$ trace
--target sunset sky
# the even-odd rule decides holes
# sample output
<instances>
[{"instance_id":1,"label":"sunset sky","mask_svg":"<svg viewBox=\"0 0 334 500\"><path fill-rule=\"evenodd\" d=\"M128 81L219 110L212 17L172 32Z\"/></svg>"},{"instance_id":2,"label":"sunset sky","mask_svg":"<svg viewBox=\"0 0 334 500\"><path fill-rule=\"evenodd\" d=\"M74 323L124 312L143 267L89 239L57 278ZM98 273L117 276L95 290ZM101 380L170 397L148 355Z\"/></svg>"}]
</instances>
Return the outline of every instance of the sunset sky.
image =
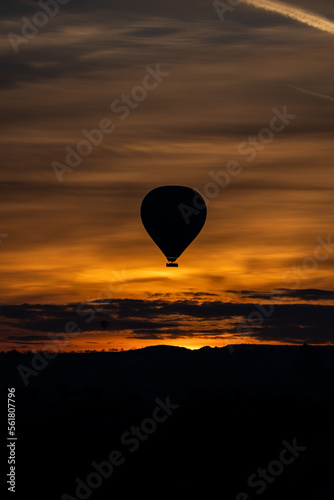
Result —
<instances>
[{"instance_id":1,"label":"sunset sky","mask_svg":"<svg viewBox=\"0 0 334 500\"><path fill-rule=\"evenodd\" d=\"M332 343L334 304L334 174L333 167L334 65L334 6L332 0L290 0L286 2L248 0L219 15L211 1L189 0L163 2L123 0L69 1L52 17L47 16L36 1L5 1L1 4L2 34L0 44L2 111L1 136L2 158L0 170L1 182L0 260L2 284L0 300L1 350L52 348L49 334L60 335L70 321L81 329L64 342L64 350L137 348L161 343L193 348L250 342L281 343ZM146 233L140 219L140 205L146 193L158 186L175 184L194 188L207 199L208 217L202 232L179 259L179 268L165 268L166 259ZM106 133L94 136L97 144L73 166L73 154L89 132L103 124ZM260 311L256 304L266 305L269 312L245 337L239 327L255 311ZM223 179L230 164L240 167L225 185L214 184L214 177ZM29 28L25 20L44 23L44 27ZM72 165L65 163L70 150ZM103 320L109 321L105 330L100 326ZM143 80L149 88L142 93ZM60 163L68 170L59 172Z\"/></svg>"}]
</instances>

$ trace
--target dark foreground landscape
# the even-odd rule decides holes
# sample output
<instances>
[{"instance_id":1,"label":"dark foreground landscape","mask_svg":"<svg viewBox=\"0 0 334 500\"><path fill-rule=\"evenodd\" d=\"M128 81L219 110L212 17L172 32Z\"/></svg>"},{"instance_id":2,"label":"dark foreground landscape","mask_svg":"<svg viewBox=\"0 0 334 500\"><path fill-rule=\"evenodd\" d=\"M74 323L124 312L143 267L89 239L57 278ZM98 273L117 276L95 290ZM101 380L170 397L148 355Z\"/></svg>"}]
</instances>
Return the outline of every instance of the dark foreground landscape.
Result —
<instances>
[{"instance_id":1,"label":"dark foreground landscape","mask_svg":"<svg viewBox=\"0 0 334 500\"><path fill-rule=\"evenodd\" d=\"M334 498L333 472L334 438L334 347L300 346L236 346L232 348L204 348L194 351L181 348L162 346L124 352L78 353L59 354L46 362L44 357L14 352L0 354L1 395L2 406L7 407L7 387L16 387L17 441L16 493L12 498L56 499L171 498L189 498L195 495L211 499L249 500L286 499L317 500ZM5 456L2 470L9 468ZM5 418L1 429L6 429Z\"/></svg>"}]
</instances>

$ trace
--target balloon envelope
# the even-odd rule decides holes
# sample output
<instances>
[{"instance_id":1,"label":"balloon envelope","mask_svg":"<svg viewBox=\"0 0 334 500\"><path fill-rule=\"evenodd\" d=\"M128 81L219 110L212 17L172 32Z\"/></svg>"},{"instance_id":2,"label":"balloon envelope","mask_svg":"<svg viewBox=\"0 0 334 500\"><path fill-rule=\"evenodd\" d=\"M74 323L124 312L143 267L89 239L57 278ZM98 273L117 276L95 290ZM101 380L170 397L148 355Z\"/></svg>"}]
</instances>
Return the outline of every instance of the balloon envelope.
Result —
<instances>
[{"instance_id":1,"label":"balloon envelope","mask_svg":"<svg viewBox=\"0 0 334 500\"><path fill-rule=\"evenodd\" d=\"M105 331L105 329L106 329L108 325L108 321L103 320L102 322L101 320L101 325Z\"/></svg>"},{"instance_id":2,"label":"balloon envelope","mask_svg":"<svg viewBox=\"0 0 334 500\"><path fill-rule=\"evenodd\" d=\"M141 216L143 224L147 232L169 261L174 262L197 236L201 230L206 220L207 210L205 202L201 195L194 190L188 187L178 186L163 186L154 189L147 194L144 199L141 206ZM167 266L177 266L177 264L167 264Z\"/></svg>"}]
</instances>

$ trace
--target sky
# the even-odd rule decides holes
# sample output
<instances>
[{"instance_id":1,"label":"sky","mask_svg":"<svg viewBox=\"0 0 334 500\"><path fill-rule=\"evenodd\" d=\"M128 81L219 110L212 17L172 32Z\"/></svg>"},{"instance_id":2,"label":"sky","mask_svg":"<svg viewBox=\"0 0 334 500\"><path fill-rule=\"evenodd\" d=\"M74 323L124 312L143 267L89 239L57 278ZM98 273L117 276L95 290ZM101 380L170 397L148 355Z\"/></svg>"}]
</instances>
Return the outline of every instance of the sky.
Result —
<instances>
[{"instance_id":1,"label":"sky","mask_svg":"<svg viewBox=\"0 0 334 500\"><path fill-rule=\"evenodd\" d=\"M0 349L37 350L64 340L63 350L126 349L166 343L192 348L242 343L301 343L328 344L333 342L334 285L333 122L334 98L332 53L334 45L334 4L329 0L245 1L239 4L190 0L164 2L120 0L50 2L49 8L31 0L14 1L1 1L2 35L0 41L2 115L0 140L2 149L1 178L0 268L2 283L0 294ZM140 202L149 191L162 185L182 185L198 190L207 201L208 219L200 234L179 259L179 268L165 268L166 259L146 233L140 219ZM104 329L100 321L109 321Z\"/></svg>"}]
</instances>

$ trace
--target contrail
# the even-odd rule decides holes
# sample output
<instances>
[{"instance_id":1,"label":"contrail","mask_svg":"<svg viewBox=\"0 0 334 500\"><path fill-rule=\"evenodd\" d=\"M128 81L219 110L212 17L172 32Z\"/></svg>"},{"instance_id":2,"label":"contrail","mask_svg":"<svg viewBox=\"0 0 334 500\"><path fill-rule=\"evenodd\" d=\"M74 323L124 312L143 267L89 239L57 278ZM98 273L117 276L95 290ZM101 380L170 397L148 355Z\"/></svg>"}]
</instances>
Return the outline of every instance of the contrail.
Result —
<instances>
[{"instance_id":1,"label":"contrail","mask_svg":"<svg viewBox=\"0 0 334 500\"><path fill-rule=\"evenodd\" d=\"M295 7L289 5L278 1L264 0L242 0L247 4L277 13L321 30L329 33L334 34L334 23L323 17L306 11L302 9Z\"/></svg>"},{"instance_id":2,"label":"contrail","mask_svg":"<svg viewBox=\"0 0 334 500\"><path fill-rule=\"evenodd\" d=\"M334 102L334 97L329 96L322 94L306 90L307 89L300 88L291 84L286 84L289 86L300 92L314 96L324 99Z\"/></svg>"}]
</instances>

